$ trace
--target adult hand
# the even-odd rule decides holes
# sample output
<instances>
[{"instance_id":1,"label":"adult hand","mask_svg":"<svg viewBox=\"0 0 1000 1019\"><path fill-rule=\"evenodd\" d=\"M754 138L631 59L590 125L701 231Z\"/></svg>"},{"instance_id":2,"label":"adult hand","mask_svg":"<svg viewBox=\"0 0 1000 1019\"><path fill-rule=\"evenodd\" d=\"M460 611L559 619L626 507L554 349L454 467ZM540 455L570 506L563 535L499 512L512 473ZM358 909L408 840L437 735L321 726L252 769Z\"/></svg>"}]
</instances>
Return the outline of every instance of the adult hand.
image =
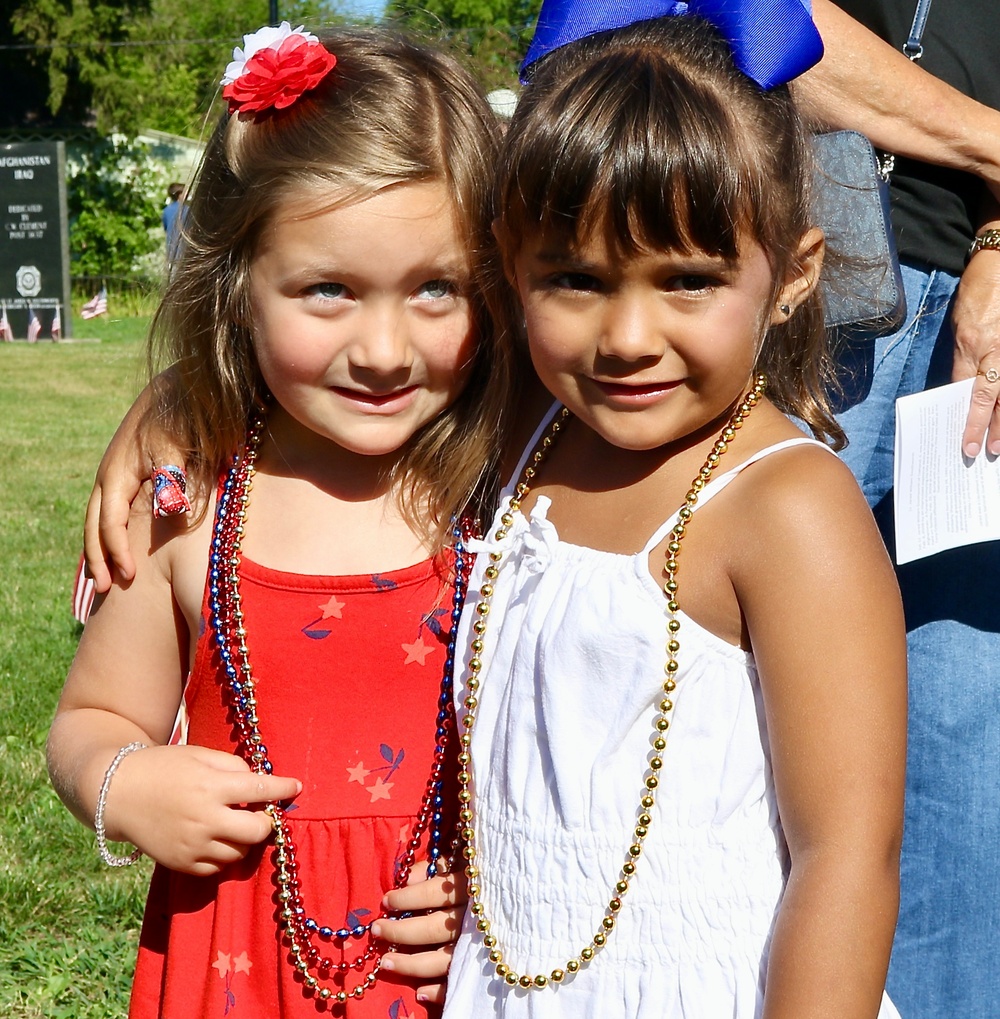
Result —
<instances>
[{"instance_id":1,"label":"adult hand","mask_svg":"<svg viewBox=\"0 0 1000 1019\"><path fill-rule=\"evenodd\" d=\"M975 457L980 452L985 437L988 452L992 455L1000 455L1000 252L984 249L971 258L963 274L957 291L952 317L955 345L952 375L952 381L975 378L971 403L962 439L962 450L967 457Z\"/></svg>"}]
</instances>

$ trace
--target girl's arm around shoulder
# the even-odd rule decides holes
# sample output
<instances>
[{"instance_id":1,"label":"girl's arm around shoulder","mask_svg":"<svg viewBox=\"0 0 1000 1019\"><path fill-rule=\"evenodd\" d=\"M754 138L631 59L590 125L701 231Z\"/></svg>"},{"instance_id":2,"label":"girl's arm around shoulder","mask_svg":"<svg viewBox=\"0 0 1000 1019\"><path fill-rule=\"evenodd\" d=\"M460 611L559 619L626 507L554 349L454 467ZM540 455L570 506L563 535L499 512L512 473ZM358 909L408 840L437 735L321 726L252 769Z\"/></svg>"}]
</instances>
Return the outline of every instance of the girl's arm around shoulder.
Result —
<instances>
[{"instance_id":1,"label":"girl's arm around shoulder","mask_svg":"<svg viewBox=\"0 0 1000 1019\"><path fill-rule=\"evenodd\" d=\"M294 796L299 787L295 780L253 775L243 761L231 754L199 747L166 746L182 695L189 657L189 631L197 633L196 606L204 581L210 513L192 528L153 518L148 500L140 499L130 513L129 542L137 569L130 583L119 583L94 606L67 679L48 739L48 760L51 779L62 800L83 823L93 826L97 799L108 767L120 748L136 741L148 746L123 759L109 787L105 818L108 838L128 840L166 866L195 873L210 873L245 854L247 847L267 836L272 826L263 812L232 809L233 805Z\"/></svg>"},{"instance_id":2,"label":"girl's arm around shoulder","mask_svg":"<svg viewBox=\"0 0 1000 1019\"><path fill-rule=\"evenodd\" d=\"M134 576L135 562L127 531L132 505L138 498L143 484L148 480L152 464L170 463L183 466L183 458L168 434L155 432L149 424L157 398L156 392L177 382L174 369L169 368L154 379L139 395L122 420L102 457L88 502L84 527L84 550L88 570L99 593L107 592L111 587L113 571L127 583Z\"/></svg>"},{"instance_id":3,"label":"girl's arm around shoulder","mask_svg":"<svg viewBox=\"0 0 1000 1019\"><path fill-rule=\"evenodd\" d=\"M835 457L816 447L798 447L770 457L747 471L744 498L749 538L733 556L733 580L759 672L779 812L790 855L790 876L773 937L767 978L764 1017L872 1019L877 1015L896 921L905 762L906 696L905 626L894 573L871 514L852 475Z\"/></svg>"}]
</instances>

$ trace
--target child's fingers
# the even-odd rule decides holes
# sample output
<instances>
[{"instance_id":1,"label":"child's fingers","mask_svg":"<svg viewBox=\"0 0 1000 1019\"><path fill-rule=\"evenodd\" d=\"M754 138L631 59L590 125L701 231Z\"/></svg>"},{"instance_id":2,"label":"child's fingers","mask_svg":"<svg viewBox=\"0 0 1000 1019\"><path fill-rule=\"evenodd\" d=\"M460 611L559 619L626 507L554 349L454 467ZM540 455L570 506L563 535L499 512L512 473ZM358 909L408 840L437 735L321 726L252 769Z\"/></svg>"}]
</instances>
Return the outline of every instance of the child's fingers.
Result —
<instances>
[{"instance_id":1,"label":"child's fingers","mask_svg":"<svg viewBox=\"0 0 1000 1019\"><path fill-rule=\"evenodd\" d=\"M242 756L193 745L185 748L187 754L197 762L199 767L208 767L225 775L217 775L218 793L223 802L231 805L254 804L292 799L302 791L302 782L294 777L272 775L252 771Z\"/></svg>"},{"instance_id":2,"label":"child's fingers","mask_svg":"<svg viewBox=\"0 0 1000 1019\"><path fill-rule=\"evenodd\" d=\"M416 993L417 1001L433 1004L442 1005L444 1001L446 986L447 985L443 982L418 986Z\"/></svg>"},{"instance_id":3,"label":"child's fingers","mask_svg":"<svg viewBox=\"0 0 1000 1019\"><path fill-rule=\"evenodd\" d=\"M131 504L126 499L108 493L98 481L92 490L87 507L84 530L84 547L87 564L99 592L105 591L110 587L111 579L108 564L113 565L124 580L131 580L135 574L135 565L130 548L127 528Z\"/></svg>"},{"instance_id":4,"label":"child's fingers","mask_svg":"<svg viewBox=\"0 0 1000 1019\"><path fill-rule=\"evenodd\" d=\"M123 498L102 494L99 516L100 535L107 559L115 566L123 579L129 581L135 576L136 569L128 537L128 523L131 505Z\"/></svg>"},{"instance_id":5,"label":"child's fingers","mask_svg":"<svg viewBox=\"0 0 1000 1019\"><path fill-rule=\"evenodd\" d=\"M464 913L464 905L409 917L396 919L380 918L373 926L372 931L375 936L397 945L406 946L421 946L438 945L453 941L458 937Z\"/></svg>"},{"instance_id":6,"label":"child's fingers","mask_svg":"<svg viewBox=\"0 0 1000 1019\"><path fill-rule=\"evenodd\" d=\"M453 945L448 945L429 951L416 953L402 952L390 952L382 955L382 968L399 975L430 982L442 980L446 977L453 953Z\"/></svg>"},{"instance_id":7,"label":"child's fingers","mask_svg":"<svg viewBox=\"0 0 1000 1019\"><path fill-rule=\"evenodd\" d=\"M432 1004L442 1005L444 1002L446 987L446 982L440 982L422 985L417 987L416 994L417 1001Z\"/></svg>"},{"instance_id":8,"label":"child's fingers","mask_svg":"<svg viewBox=\"0 0 1000 1019\"><path fill-rule=\"evenodd\" d=\"M180 869L195 876L203 877L216 875L226 867L238 862L246 857L249 851L255 843L246 843L230 842L224 839L218 839L213 842L204 856L194 861L190 866Z\"/></svg>"},{"instance_id":9,"label":"child's fingers","mask_svg":"<svg viewBox=\"0 0 1000 1019\"><path fill-rule=\"evenodd\" d=\"M97 593L106 593L110 588L112 580L105 557L106 553L100 539L99 522L101 499L100 489L95 486L88 501L84 527L84 553L88 575L93 579Z\"/></svg>"},{"instance_id":10,"label":"child's fingers","mask_svg":"<svg viewBox=\"0 0 1000 1019\"><path fill-rule=\"evenodd\" d=\"M423 880L419 880L402 888L392 890L384 896L382 904L385 909L395 912L414 912L424 910L438 909L463 903L467 900L467 885L464 875L446 874Z\"/></svg>"},{"instance_id":11,"label":"child's fingers","mask_svg":"<svg viewBox=\"0 0 1000 1019\"><path fill-rule=\"evenodd\" d=\"M256 804L292 799L302 791L302 784L298 779L264 774L250 773L239 775L235 773L226 779L222 792L225 802L233 805L242 804Z\"/></svg>"},{"instance_id":12,"label":"child's fingers","mask_svg":"<svg viewBox=\"0 0 1000 1019\"><path fill-rule=\"evenodd\" d=\"M274 829L271 817L263 810L232 810L214 842L218 845L225 845L242 851L234 859L242 858L248 848L264 841L270 837Z\"/></svg>"},{"instance_id":13,"label":"child's fingers","mask_svg":"<svg viewBox=\"0 0 1000 1019\"><path fill-rule=\"evenodd\" d=\"M248 810L230 809L220 820L214 836L205 846L188 857L188 862L184 862L184 853L179 858L179 862L173 862L170 867L197 876L208 876L216 874L225 867L244 859L252 847L266 841L273 833L273 826L270 816L263 810Z\"/></svg>"}]
</instances>

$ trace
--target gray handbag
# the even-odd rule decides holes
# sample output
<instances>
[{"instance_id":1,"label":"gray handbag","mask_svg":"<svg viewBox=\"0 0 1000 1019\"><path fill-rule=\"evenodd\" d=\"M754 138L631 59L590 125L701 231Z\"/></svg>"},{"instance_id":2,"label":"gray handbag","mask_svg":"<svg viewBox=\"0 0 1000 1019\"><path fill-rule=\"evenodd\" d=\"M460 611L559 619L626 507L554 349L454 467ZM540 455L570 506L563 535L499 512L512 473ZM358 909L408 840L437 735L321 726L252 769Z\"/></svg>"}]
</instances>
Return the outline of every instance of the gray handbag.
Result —
<instances>
[{"instance_id":1,"label":"gray handbag","mask_svg":"<svg viewBox=\"0 0 1000 1019\"><path fill-rule=\"evenodd\" d=\"M813 202L815 219L826 235L829 254L821 277L827 328L849 327L878 335L896 330L906 317L906 304L894 234L890 219L888 178L894 162L890 155L881 166L869 139L856 131L835 131L813 135L815 165ZM918 0L908 39L902 48L911 61L918 61L924 52L921 41L932 0Z\"/></svg>"},{"instance_id":2,"label":"gray handbag","mask_svg":"<svg viewBox=\"0 0 1000 1019\"><path fill-rule=\"evenodd\" d=\"M905 320L906 304L896 245L890 220L888 179L883 173L871 143L864 135L853 131L838 131L813 135L816 167L814 181L814 216L826 235L828 253L821 278L827 328L848 326L878 334L894 331Z\"/></svg>"}]
</instances>

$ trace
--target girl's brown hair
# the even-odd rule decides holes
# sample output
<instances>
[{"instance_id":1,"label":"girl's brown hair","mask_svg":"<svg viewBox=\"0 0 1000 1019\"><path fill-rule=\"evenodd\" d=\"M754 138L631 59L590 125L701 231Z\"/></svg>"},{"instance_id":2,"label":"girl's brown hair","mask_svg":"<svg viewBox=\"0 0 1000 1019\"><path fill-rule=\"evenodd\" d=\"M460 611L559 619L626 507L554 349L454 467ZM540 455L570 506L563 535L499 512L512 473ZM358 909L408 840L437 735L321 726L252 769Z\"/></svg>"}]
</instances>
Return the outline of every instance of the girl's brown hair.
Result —
<instances>
[{"instance_id":1,"label":"girl's brown hair","mask_svg":"<svg viewBox=\"0 0 1000 1019\"><path fill-rule=\"evenodd\" d=\"M333 191L355 202L397 184L440 181L448 187L471 267L468 291L478 341L468 382L459 399L415 435L401 452L390 479L410 522L435 543L445 540L449 521L471 502L474 513L487 509L499 444L501 417L508 400L509 359L504 338L494 327L485 300L502 282L490 230L490 188L499 140L497 125L477 84L452 58L387 31L346 30L321 38L338 62L322 84L287 109L247 118L224 115L209 141L196 182L184 232L185 250L170 279L152 326L151 368L165 360L174 367L159 382L155 422L179 447L203 492L244 439L250 414L269 399L253 350L253 319L250 290L251 268L262 231L288 201L300 202L315 193L318 212L329 205Z\"/></svg>"},{"instance_id":2,"label":"girl's brown hair","mask_svg":"<svg viewBox=\"0 0 1000 1019\"><path fill-rule=\"evenodd\" d=\"M537 64L508 129L496 190L496 206L503 221L501 243L508 258L514 255L528 234L539 232L569 244L599 229L624 256L642 249L702 250L725 259L737 259L742 241L759 242L772 265L775 299L787 271L795 267L799 242L812 223L810 207L811 160L806 135L786 86L765 91L736 69L728 45L708 23L688 15L654 20L586 38L556 50ZM769 377L768 397L781 409L799 417L838 449L845 440L829 409L826 392L834 373L826 342L820 296L815 291L787 322L769 328L755 366Z\"/></svg>"}]
</instances>

